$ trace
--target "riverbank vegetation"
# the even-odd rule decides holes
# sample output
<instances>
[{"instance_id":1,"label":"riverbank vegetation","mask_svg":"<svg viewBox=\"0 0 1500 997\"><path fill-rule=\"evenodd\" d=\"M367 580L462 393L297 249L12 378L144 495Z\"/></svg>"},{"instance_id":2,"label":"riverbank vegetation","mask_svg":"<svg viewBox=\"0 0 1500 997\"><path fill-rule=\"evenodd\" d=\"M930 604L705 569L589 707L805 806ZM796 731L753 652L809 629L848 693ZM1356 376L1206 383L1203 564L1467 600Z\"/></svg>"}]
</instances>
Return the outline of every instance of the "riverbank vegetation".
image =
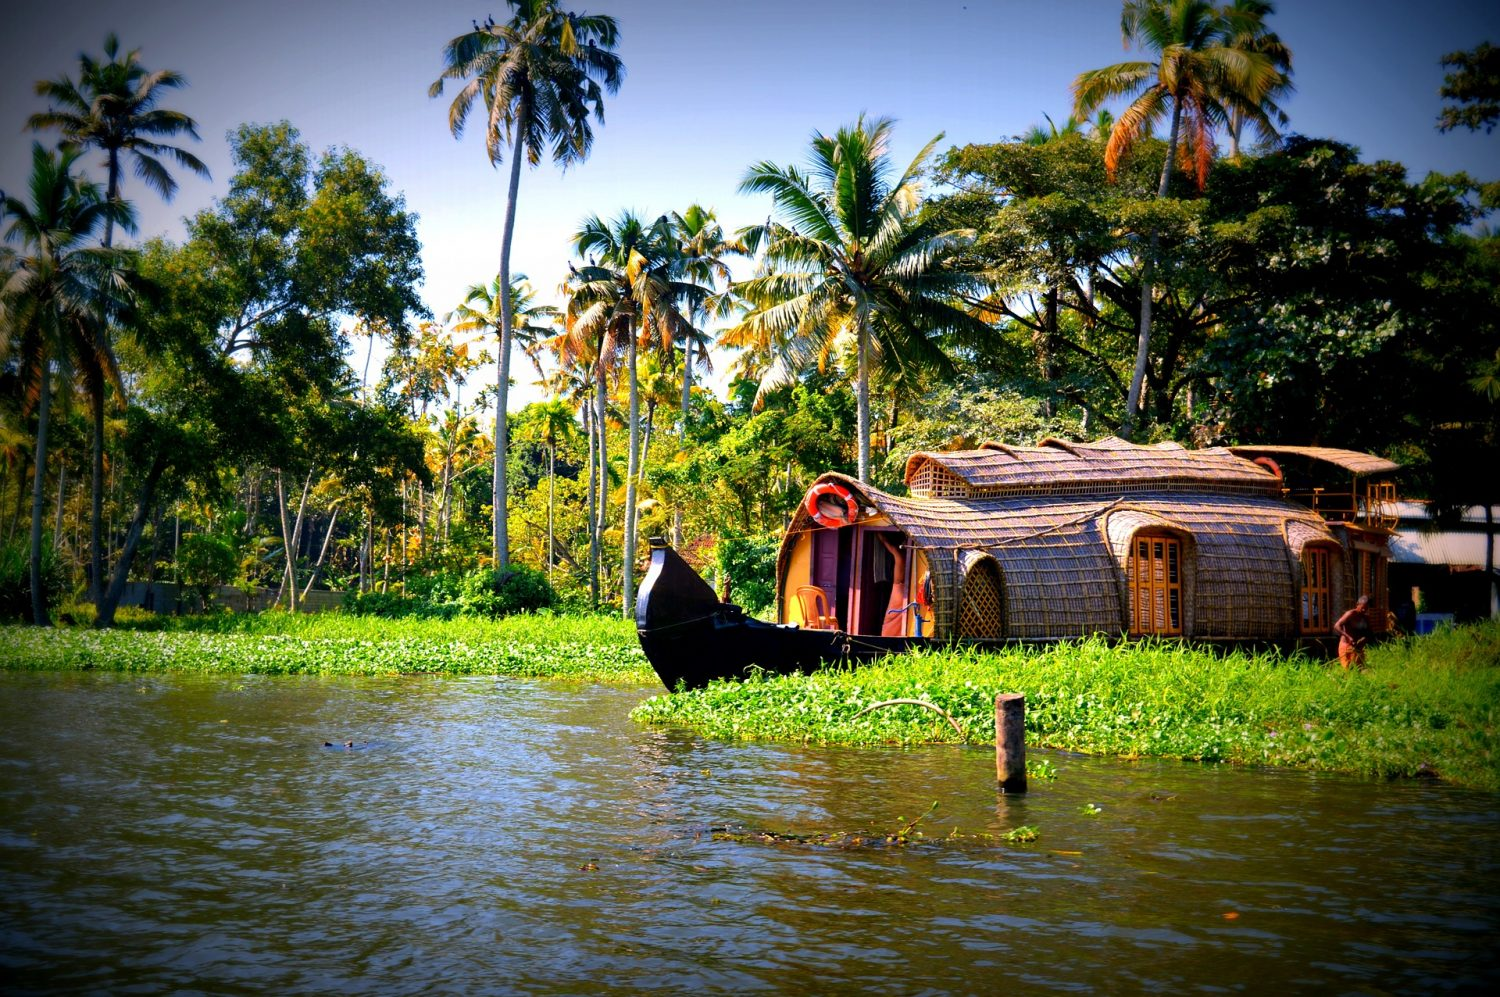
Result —
<instances>
[{"instance_id":1,"label":"riverbank vegetation","mask_svg":"<svg viewBox=\"0 0 1500 997\"><path fill-rule=\"evenodd\" d=\"M1347 673L1333 663L1271 653L1222 655L1173 643L1109 644L1098 639L1041 650L1014 649L995 654L966 650L915 653L852 669L714 684L703 690L653 696L632 713L641 722L687 726L711 737L855 745L948 743L993 744L995 694L1014 691L1027 695L1027 741L1031 746L1127 757L1157 757L1325 770L1384 777L1432 777L1492 791L1500 790L1496 732L1500 717L1500 623L1491 622L1383 645L1370 651L1368 671ZM945 718L930 709L904 705L864 712L876 702L917 699L947 713L964 733L961 739Z\"/></svg>"},{"instance_id":2,"label":"riverbank vegetation","mask_svg":"<svg viewBox=\"0 0 1500 997\"><path fill-rule=\"evenodd\" d=\"M464 617L452 619L358 617L335 613L293 616L285 613L231 614L176 618L134 613L122 616L116 629L0 627L0 669L37 670L163 671L228 674L359 676L400 674L487 675L640 684L654 679L627 620L595 615L514 615L498 621Z\"/></svg>"}]
</instances>

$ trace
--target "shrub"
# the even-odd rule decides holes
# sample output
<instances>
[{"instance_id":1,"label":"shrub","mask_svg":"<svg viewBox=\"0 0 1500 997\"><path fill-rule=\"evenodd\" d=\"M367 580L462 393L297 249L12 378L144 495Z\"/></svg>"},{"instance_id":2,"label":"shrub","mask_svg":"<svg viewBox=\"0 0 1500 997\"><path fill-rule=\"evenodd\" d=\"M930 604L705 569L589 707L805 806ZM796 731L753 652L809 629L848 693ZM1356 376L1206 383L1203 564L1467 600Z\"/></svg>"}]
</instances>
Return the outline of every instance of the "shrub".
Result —
<instances>
[{"instance_id":1,"label":"shrub","mask_svg":"<svg viewBox=\"0 0 1500 997\"><path fill-rule=\"evenodd\" d=\"M0 547L0 619L14 619L29 620L32 614L29 545L26 541L17 540ZM62 569L50 544L44 541L42 552L42 574L44 603L49 606L56 605L63 593L65 583Z\"/></svg>"},{"instance_id":2,"label":"shrub","mask_svg":"<svg viewBox=\"0 0 1500 997\"><path fill-rule=\"evenodd\" d=\"M758 615L773 605L775 600L775 562L781 539L777 533L750 537L730 536L722 538L717 547L717 567L731 583L731 599L751 615Z\"/></svg>"},{"instance_id":3,"label":"shrub","mask_svg":"<svg viewBox=\"0 0 1500 997\"><path fill-rule=\"evenodd\" d=\"M464 577L460 602L464 614L498 617L550 607L556 603L556 596L542 571L517 564L504 571L475 571Z\"/></svg>"}]
</instances>

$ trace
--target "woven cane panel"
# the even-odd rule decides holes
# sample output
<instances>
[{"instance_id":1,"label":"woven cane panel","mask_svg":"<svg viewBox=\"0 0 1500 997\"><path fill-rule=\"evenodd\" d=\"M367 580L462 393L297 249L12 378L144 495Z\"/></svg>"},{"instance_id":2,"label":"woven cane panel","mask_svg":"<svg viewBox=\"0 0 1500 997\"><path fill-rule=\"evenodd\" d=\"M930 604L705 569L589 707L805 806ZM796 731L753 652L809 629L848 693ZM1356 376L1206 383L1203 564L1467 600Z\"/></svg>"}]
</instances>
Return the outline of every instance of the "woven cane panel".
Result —
<instances>
[{"instance_id":1,"label":"woven cane panel","mask_svg":"<svg viewBox=\"0 0 1500 997\"><path fill-rule=\"evenodd\" d=\"M965 481L952 471L933 460L927 460L919 466L909 485L912 495L921 498L940 498L965 497L971 494L972 489Z\"/></svg>"},{"instance_id":2,"label":"woven cane panel","mask_svg":"<svg viewBox=\"0 0 1500 997\"><path fill-rule=\"evenodd\" d=\"M1001 584L995 563L984 557L968 571L963 584L957 622L957 634L962 637L993 638L1004 636L1005 624Z\"/></svg>"}]
</instances>

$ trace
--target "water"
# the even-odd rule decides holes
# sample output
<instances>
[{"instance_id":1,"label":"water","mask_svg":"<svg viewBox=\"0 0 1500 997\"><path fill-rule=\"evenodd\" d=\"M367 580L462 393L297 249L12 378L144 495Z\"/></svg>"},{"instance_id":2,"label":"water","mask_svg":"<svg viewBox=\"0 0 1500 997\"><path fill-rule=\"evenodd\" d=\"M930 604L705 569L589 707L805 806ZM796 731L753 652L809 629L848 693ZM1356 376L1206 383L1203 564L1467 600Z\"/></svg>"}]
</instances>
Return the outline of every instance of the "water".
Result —
<instances>
[{"instance_id":1,"label":"water","mask_svg":"<svg viewBox=\"0 0 1500 997\"><path fill-rule=\"evenodd\" d=\"M475 679L342 680L0 673L0 972L7 992L514 993L930 993L1313 990L1349 993L1483 990L1500 981L1500 797L1427 784L1049 755L1060 775L1022 798L995 795L992 753L984 749L861 750L720 743L636 726L625 715L649 690ZM956 828L966 838L914 847L846 850L713 838L713 828L808 834L891 830L940 804L921 826L935 839ZM1024 824L1041 831L1032 845L980 839Z\"/></svg>"}]
</instances>

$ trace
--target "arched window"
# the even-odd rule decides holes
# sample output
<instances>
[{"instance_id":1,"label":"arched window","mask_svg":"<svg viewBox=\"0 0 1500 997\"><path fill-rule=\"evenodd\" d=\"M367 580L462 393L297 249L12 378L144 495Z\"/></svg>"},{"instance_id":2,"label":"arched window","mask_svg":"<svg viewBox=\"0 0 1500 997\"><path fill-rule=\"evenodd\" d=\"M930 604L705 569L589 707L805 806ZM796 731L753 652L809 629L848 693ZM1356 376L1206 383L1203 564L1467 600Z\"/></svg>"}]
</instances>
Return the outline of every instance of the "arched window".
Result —
<instances>
[{"instance_id":1,"label":"arched window","mask_svg":"<svg viewBox=\"0 0 1500 997\"><path fill-rule=\"evenodd\" d=\"M1333 571L1335 551L1327 546L1309 544L1304 546L1301 559L1302 579L1299 629L1302 634L1325 634L1330 632L1333 620Z\"/></svg>"},{"instance_id":2,"label":"arched window","mask_svg":"<svg viewBox=\"0 0 1500 997\"><path fill-rule=\"evenodd\" d=\"M1165 533L1144 531L1136 534L1132 540L1127 579L1131 604L1130 633L1134 635L1179 635L1183 634L1182 543L1179 538Z\"/></svg>"},{"instance_id":3,"label":"arched window","mask_svg":"<svg viewBox=\"0 0 1500 997\"><path fill-rule=\"evenodd\" d=\"M999 638L1004 636L1004 619L1003 586L998 568L993 558L985 557L972 566L963 578L958 609L956 632L959 637L980 638Z\"/></svg>"}]
</instances>

